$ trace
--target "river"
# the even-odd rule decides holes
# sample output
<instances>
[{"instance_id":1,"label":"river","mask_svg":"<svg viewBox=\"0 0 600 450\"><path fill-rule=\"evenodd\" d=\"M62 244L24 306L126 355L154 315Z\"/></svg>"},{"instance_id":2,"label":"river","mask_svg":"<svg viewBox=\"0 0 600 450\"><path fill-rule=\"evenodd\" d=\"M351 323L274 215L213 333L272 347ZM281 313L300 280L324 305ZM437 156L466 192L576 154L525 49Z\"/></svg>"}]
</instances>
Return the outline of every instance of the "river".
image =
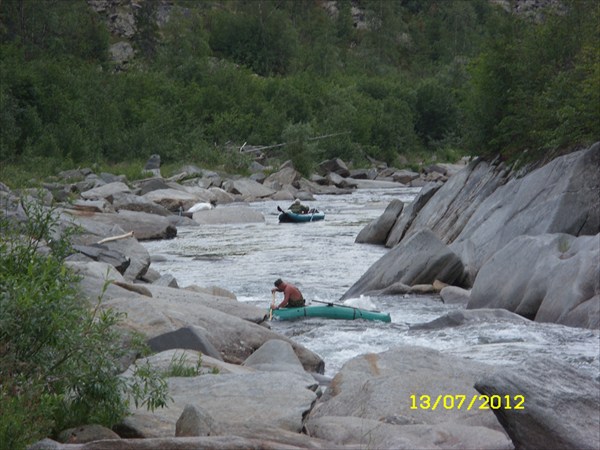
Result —
<instances>
[{"instance_id":1,"label":"river","mask_svg":"<svg viewBox=\"0 0 600 450\"><path fill-rule=\"evenodd\" d=\"M418 192L418 188L359 190L347 195L317 195L314 202L303 202L326 213L325 221L301 224L278 223L277 202L269 201L247 204L265 215L265 223L238 225L204 225L197 227L180 227L176 239L143 243L152 256L162 256L151 266L160 273L173 275L181 288L193 284L201 286L220 286L233 292L241 302L245 302L267 309L271 299L271 288L275 279L281 278L298 286L307 300L336 301L389 249L379 246L353 243L358 232L372 220L380 216L392 199L410 202ZM480 323L433 330L410 330L408 325L430 321L459 306L446 305L436 296L406 295L402 296L349 299L352 304L391 313L392 323L309 319L290 322L273 321L270 326L320 355L325 360L325 375L333 376L346 361L360 354L384 351L396 345L420 345L463 357L493 364L511 365L539 355L553 355L596 379L600 379L600 332L551 324L495 322ZM279 202L280 207L288 207L287 202Z\"/></svg>"}]
</instances>

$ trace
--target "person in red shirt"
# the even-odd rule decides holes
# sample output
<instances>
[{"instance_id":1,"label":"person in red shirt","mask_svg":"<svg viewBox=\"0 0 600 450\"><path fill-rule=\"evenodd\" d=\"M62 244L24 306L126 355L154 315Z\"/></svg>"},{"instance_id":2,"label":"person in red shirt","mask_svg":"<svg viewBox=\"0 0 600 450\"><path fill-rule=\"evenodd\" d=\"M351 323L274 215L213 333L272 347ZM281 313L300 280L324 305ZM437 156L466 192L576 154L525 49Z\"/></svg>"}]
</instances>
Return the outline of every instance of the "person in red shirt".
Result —
<instances>
[{"instance_id":1,"label":"person in red shirt","mask_svg":"<svg viewBox=\"0 0 600 450\"><path fill-rule=\"evenodd\" d=\"M271 292L274 294L276 292L280 292L284 293L284 298L280 304L273 309L276 309L288 307L301 307L305 305L305 301L299 289L295 286L289 283L284 282L280 279L277 279L274 284L276 288L273 288Z\"/></svg>"}]
</instances>

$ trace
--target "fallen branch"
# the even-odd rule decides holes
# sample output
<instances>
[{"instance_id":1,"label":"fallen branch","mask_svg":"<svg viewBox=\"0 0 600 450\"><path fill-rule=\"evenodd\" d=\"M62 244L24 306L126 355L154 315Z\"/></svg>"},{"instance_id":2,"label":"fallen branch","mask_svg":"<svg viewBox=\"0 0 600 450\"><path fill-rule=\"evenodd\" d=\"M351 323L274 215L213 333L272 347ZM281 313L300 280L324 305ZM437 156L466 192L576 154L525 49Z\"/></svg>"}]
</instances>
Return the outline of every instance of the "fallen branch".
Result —
<instances>
[{"instance_id":1,"label":"fallen branch","mask_svg":"<svg viewBox=\"0 0 600 450\"><path fill-rule=\"evenodd\" d=\"M133 230L128 233L124 233L126 234L110 237L105 238L97 242L97 244L102 244L108 242L124 239L131 237L135 237L134 236Z\"/></svg>"}]
</instances>

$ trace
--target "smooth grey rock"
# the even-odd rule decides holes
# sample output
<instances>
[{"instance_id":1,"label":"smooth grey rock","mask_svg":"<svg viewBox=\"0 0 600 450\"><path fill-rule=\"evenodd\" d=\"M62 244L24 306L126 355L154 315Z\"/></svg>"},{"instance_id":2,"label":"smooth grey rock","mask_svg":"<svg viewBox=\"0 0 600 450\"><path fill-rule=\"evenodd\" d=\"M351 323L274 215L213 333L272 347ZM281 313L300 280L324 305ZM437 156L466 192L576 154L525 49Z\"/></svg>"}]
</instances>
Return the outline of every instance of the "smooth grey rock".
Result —
<instances>
[{"instance_id":1,"label":"smooth grey rock","mask_svg":"<svg viewBox=\"0 0 600 450\"><path fill-rule=\"evenodd\" d=\"M509 322L519 324L524 324L531 323L527 319L505 310L499 309L483 309L479 310L457 310L451 311L444 315L432 321L425 323L414 324L410 326L410 330L427 330L440 329L459 326L480 322L490 323L499 322Z\"/></svg>"},{"instance_id":2,"label":"smooth grey rock","mask_svg":"<svg viewBox=\"0 0 600 450\"><path fill-rule=\"evenodd\" d=\"M570 366L561 361L550 358L527 359L516 368L506 368L478 379L474 387L482 394L489 396L498 395L504 402L507 395L511 401L511 408L501 408L492 410L518 449L600 449L600 415L598 407L599 383L582 375ZM523 402L521 410L516 408L522 397Z\"/></svg>"},{"instance_id":3,"label":"smooth grey rock","mask_svg":"<svg viewBox=\"0 0 600 450\"><path fill-rule=\"evenodd\" d=\"M485 308L503 308L536 321L560 323L566 325L593 328L600 328L600 257L600 235L575 237L567 234L544 234L536 236L521 236L515 239L489 259L480 270L475 281L468 305L468 309Z\"/></svg>"},{"instance_id":4,"label":"smooth grey rock","mask_svg":"<svg viewBox=\"0 0 600 450\"><path fill-rule=\"evenodd\" d=\"M423 229L429 229L433 232L446 244L451 243L461 232L481 203L485 200L501 185L505 183L508 172L502 165L494 166L478 158L460 171L439 188L435 193L421 208L404 232L405 239L416 231ZM402 238L401 233L394 233L387 246L395 246Z\"/></svg>"},{"instance_id":5,"label":"smooth grey rock","mask_svg":"<svg viewBox=\"0 0 600 450\"><path fill-rule=\"evenodd\" d=\"M255 181L248 178L243 178L245 179L229 180L223 184L223 189L232 194L239 195L243 198L263 198L268 197L275 193L275 191Z\"/></svg>"},{"instance_id":6,"label":"smooth grey rock","mask_svg":"<svg viewBox=\"0 0 600 450\"><path fill-rule=\"evenodd\" d=\"M142 196L145 200L154 202L174 213L178 212L181 209L185 211L195 204L203 200L199 196L180 189L169 188L167 189L159 189L148 192Z\"/></svg>"},{"instance_id":7,"label":"smooth grey rock","mask_svg":"<svg viewBox=\"0 0 600 450\"><path fill-rule=\"evenodd\" d=\"M209 436L213 434L217 434L215 422L208 411L198 405L189 405L188 403L185 407L181 415L176 423L175 437L192 436Z\"/></svg>"},{"instance_id":8,"label":"smooth grey rock","mask_svg":"<svg viewBox=\"0 0 600 450\"><path fill-rule=\"evenodd\" d=\"M129 259L119 251L111 250L103 245L96 244L88 246L78 245L73 245L72 249L90 258L95 261L104 262L110 264L117 269L123 275L130 264L130 259Z\"/></svg>"},{"instance_id":9,"label":"smooth grey rock","mask_svg":"<svg viewBox=\"0 0 600 450\"><path fill-rule=\"evenodd\" d=\"M403 209L389 232L385 243L386 247L393 247L399 243L410 225L419 212L424 206L439 189L442 185L438 183L429 183L423 186L416 198Z\"/></svg>"},{"instance_id":10,"label":"smooth grey rock","mask_svg":"<svg viewBox=\"0 0 600 450\"><path fill-rule=\"evenodd\" d=\"M74 443L83 443L106 439L120 439L119 435L110 429L100 425L94 424L89 425L85 425L68 429L60 432L58 438L60 442L73 444Z\"/></svg>"},{"instance_id":11,"label":"smooth grey rock","mask_svg":"<svg viewBox=\"0 0 600 450\"><path fill-rule=\"evenodd\" d=\"M401 346L379 354L367 354L356 357L346 363L334 378L330 386L310 413L306 425L311 435L340 444L345 443L359 443L366 446L371 444L376 448L416 448L427 449L436 448L436 440L447 443L449 448L510 448L509 442L491 411L462 408L432 408L437 396L460 394L470 397L478 394L473 387L474 381L493 369L487 365L443 354L434 350L420 347ZM412 408L411 396L416 396L417 403L422 395L429 395L433 400L428 408Z\"/></svg>"},{"instance_id":12,"label":"smooth grey rock","mask_svg":"<svg viewBox=\"0 0 600 450\"><path fill-rule=\"evenodd\" d=\"M242 374L230 374L202 375L194 377L172 377L167 379L170 394L174 401L165 408L158 408L153 413L144 408L139 408L132 411L132 415L140 424L147 420L155 425L152 430L145 429L146 437L165 437L174 435L177 421L186 405L199 405L203 409L210 412L216 430L228 430L232 427L242 423L258 435L263 427L267 424L286 430L299 433L302 428L304 415L311 409L316 399L316 395L306 384L308 380L299 374L287 372L255 372Z\"/></svg>"},{"instance_id":13,"label":"smooth grey rock","mask_svg":"<svg viewBox=\"0 0 600 450\"><path fill-rule=\"evenodd\" d=\"M560 157L519 179L512 178L506 185L499 187L480 204L455 239L447 231L440 234L445 242L453 242L451 247L463 260L468 267L473 278L486 261L515 238L522 235L533 236L548 233L564 233L574 235L595 235L600 232L600 203L597 196L600 191L600 178L598 174L600 163L600 141L589 148Z\"/></svg>"},{"instance_id":14,"label":"smooth grey rock","mask_svg":"<svg viewBox=\"0 0 600 450\"><path fill-rule=\"evenodd\" d=\"M383 245L386 241L390 231L403 209L404 205L402 201L395 199L387 206L384 212L381 216L370 223L359 232L355 240L355 243L366 243Z\"/></svg>"},{"instance_id":15,"label":"smooth grey rock","mask_svg":"<svg viewBox=\"0 0 600 450\"><path fill-rule=\"evenodd\" d=\"M463 265L459 258L429 230L421 230L391 250L371 266L367 271L340 299L345 299L386 289L394 284L399 283L411 286L419 284L431 284L436 280L451 284L460 284L463 277Z\"/></svg>"},{"instance_id":16,"label":"smooth grey rock","mask_svg":"<svg viewBox=\"0 0 600 450\"><path fill-rule=\"evenodd\" d=\"M324 161L319 164L319 170L321 175L325 176L331 173L334 173L343 177L350 177L350 172L345 162L339 158L335 158L328 160Z\"/></svg>"},{"instance_id":17,"label":"smooth grey rock","mask_svg":"<svg viewBox=\"0 0 600 450\"><path fill-rule=\"evenodd\" d=\"M444 286L440 291L440 296L442 300L445 304L456 304L467 305L471 295L471 291L455 286Z\"/></svg>"},{"instance_id":18,"label":"smooth grey rock","mask_svg":"<svg viewBox=\"0 0 600 450\"><path fill-rule=\"evenodd\" d=\"M96 188L91 189L80 194L82 198L92 200L111 198L112 196L124 193L131 193L129 186L122 182L112 182Z\"/></svg>"},{"instance_id":19,"label":"smooth grey rock","mask_svg":"<svg viewBox=\"0 0 600 450\"><path fill-rule=\"evenodd\" d=\"M206 330L193 326L187 326L174 331L165 333L154 337L148 340L147 343L151 350L155 352L160 352L171 349L186 349L199 351L214 358L222 360L221 354L213 345L207 335Z\"/></svg>"}]
</instances>

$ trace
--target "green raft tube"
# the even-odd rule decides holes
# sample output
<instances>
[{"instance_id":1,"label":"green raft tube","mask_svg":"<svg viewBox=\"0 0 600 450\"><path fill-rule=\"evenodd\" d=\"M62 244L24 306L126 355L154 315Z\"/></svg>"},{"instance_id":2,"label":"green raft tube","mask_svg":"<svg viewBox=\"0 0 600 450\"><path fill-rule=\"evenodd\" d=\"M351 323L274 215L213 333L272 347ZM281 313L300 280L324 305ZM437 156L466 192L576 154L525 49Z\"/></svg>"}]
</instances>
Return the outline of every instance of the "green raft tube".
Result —
<instances>
[{"instance_id":1,"label":"green raft tube","mask_svg":"<svg viewBox=\"0 0 600 450\"><path fill-rule=\"evenodd\" d=\"M385 322L391 322L390 314L381 312L362 309L349 306L323 302L323 305L312 305L301 307L284 308L271 310L272 316L280 320L292 320L307 317L318 317L334 319L349 320L363 319L366 320L377 320Z\"/></svg>"}]
</instances>

